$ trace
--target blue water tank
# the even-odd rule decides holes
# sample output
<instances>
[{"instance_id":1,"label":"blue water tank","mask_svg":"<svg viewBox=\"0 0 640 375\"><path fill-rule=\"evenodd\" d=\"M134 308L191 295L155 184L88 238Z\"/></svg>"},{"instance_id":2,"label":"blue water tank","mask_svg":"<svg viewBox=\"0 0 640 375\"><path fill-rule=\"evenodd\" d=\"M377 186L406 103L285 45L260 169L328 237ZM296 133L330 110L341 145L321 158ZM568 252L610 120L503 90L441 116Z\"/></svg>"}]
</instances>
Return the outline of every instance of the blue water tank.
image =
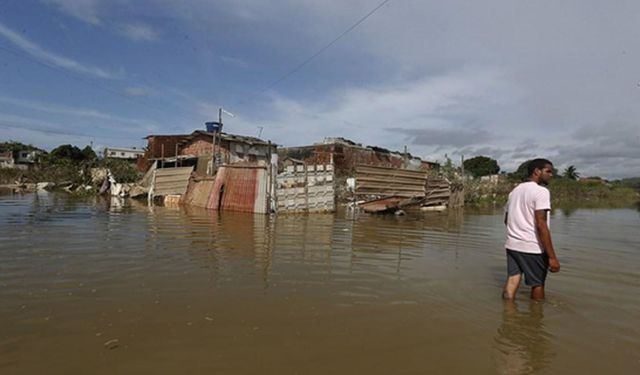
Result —
<instances>
[{"instance_id":1,"label":"blue water tank","mask_svg":"<svg viewBox=\"0 0 640 375\"><path fill-rule=\"evenodd\" d=\"M220 132L221 128L221 124L218 122L206 122L205 124L207 133L208 132Z\"/></svg>"}]
</instances>

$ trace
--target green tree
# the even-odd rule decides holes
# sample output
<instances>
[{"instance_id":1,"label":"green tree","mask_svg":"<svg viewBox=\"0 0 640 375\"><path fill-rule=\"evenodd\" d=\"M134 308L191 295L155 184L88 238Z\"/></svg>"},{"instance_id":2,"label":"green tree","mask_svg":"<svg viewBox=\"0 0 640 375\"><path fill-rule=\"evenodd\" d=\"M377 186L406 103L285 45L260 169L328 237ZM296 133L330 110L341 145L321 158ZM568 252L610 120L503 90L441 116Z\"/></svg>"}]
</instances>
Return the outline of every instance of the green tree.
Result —
<instances>
[{"instance_id":1,"label":"green tree","mask_svg":"<svg viewBox=\"0 0 640 375\"><path fill-rule=\"evenodd\" d=\"M469 173L475 177L479 177L489 175L496 174L501 170L496 160L485 156L476 156L463 162L464 167L465 171Z\"/></svg>"},{"instance_id":2,"label":"green tree","mask_svg":"<svg viewBox=\"0 0 640 375\"><path fill-rule=\"evenodd\" d=\"M77 147L69 144L65 144L57 147L50 152L50 157L54 159L66 159L77 162L84 160L85 157L82 151Z\"/></svg>"},{"instance_id":3,"label":"green tree","mask_svg":"<svg viewBox=\"0 0 640 375\"><path fill-rule=\"evenodd\" d=\"M86 146L81 152L83 156L83 160L89 161L93 161L97 160L97 156L93 149L89 146Z\"/></svg>"},{"instance_id":4,"label":"green tree","mask_svg":"<svg viewBox=\"0 0 640 375\"><path fill-rule=\"evenodd\" d=\"M525 181L529 176L528 171L528 167L529 163L534 159L530 159L525 161L519 165L515 172L511 173L509 176L511 179L519 181Z\"/></svg>"},{"instance_id":5,"label":"green tree","mask_svg":"<svg viewBox=\"0 0 640 375\"><path fill-rule=\"evenodd\" d=\"M44 152L44 151L30 144L25 144L15 141L11 141L7 142L0 142L0 152L11 151L16 158L19 151L37 151Z\"/></svg>"},{"instance_id":6,"label":"green tree","mask_svg":"<svg viewBox=\"0 0 640 375\"><path fill-rule=\"evenodd\" d=\"M529 159L519 165L515 172L511 173L509 176L512 180L523 181L527 180L529 176L528 169L529 163L534 159ZM553 166L553 175L557 177L558 173L557 169Z\"/></svg>"},{"instance_id":7,"label":"green tree","mask_svg":"<svg viewBox=\"0 0 640 375\"><path fill-rule=\"evenodd\" d=\"M578 179L580 175L577 171L575 167L576 166L570 165L564 171L562 176L565 178L573 180L577 180Z\"/></svg>"}]
</instances>

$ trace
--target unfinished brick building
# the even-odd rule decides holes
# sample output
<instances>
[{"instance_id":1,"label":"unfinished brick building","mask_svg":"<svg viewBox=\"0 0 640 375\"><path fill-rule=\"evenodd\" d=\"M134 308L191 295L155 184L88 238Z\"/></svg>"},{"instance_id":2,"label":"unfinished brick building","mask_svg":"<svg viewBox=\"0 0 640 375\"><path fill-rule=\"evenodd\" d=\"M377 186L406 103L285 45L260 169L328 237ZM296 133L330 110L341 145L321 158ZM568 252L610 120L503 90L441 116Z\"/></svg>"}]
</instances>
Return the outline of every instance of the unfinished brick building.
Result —
<instances>
[{"instance_id":1,"label":"unfinished brick building","mask_svg":"<svg viewBox=\"0 0 640 375\"><path fill-rule=\"evenodd\" d=\"M280 160L292 159L301 161L307 164L326 164L333 163L337 176L349 176L353 174L357 165L365 165L420 170L439 169L439 164L422 160L407 153L394 152L378 147L364 146L343 138L326 138L323 143L317 143L313 145L283 148L277 149Z\"/></svg>"}]
</instances>

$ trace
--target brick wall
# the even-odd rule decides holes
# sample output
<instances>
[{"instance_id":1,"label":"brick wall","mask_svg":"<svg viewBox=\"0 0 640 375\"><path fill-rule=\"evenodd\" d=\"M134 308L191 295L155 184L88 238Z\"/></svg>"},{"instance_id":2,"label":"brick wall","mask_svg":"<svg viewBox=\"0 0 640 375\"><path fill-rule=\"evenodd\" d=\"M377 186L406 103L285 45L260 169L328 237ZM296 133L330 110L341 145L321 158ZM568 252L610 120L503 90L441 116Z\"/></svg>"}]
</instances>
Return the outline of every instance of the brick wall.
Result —
<instances>
[{"instance_id":1,"label":"brick wall","mask_svg":"<svg viewBox=\"0 0 640 375\"><path fill-rule=\"evenodd\" d=\"M278 150L279 158L282 159L289 157L305 161L308 164L329 164L332 159L337 176L348 176L353 174L355 170L355 166L359 164L388 167L401 168L404 162L403 156L399 154L381 152L362 148L339 144L321 144L321 145L294 147Z\"/></svg>"}]
</instances>

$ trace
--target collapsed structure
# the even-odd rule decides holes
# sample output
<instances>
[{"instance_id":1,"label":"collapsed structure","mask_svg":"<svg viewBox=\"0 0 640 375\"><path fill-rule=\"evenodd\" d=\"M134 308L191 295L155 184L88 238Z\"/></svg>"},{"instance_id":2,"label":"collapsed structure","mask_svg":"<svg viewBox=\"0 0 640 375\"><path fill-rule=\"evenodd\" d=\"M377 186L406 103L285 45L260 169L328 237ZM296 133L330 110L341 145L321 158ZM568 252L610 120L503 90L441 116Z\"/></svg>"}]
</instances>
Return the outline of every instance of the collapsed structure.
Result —
<instances>
[{"instance_id":1,"label":"collapsed structure","mask_svg":"<svg viewBox=\"0 0 640 375\"><path fill-rule=\"evenodd\" d=\"M147 171L146 178L150 201L160 197L165 204L175 203L193 205L211 209L241 211L258 213L279 212L317 212L334 210L336 199L360 201L382 198L393 198L397 207L400 199L424 202L428 195L427 186L428 179L427 172L437 170L438 164L421 160L406 153L391 152L381 148L361 145L342 138L328 138L322 143L306 146L278 149L276 144L258 138L224 133L220 123L207 123L207 130L199 130L183 135L151 135L146 137L148 144L144 156L138 159L137 166ZM355 177L356 182L350 192L346 188L347 179ZM438 204L445 202L449 195L445 192L439 195ZM367 186L381 188L376 191L367 190ZM376 182L376 172L381 180Z\"/></svg>"}]
</instances>

